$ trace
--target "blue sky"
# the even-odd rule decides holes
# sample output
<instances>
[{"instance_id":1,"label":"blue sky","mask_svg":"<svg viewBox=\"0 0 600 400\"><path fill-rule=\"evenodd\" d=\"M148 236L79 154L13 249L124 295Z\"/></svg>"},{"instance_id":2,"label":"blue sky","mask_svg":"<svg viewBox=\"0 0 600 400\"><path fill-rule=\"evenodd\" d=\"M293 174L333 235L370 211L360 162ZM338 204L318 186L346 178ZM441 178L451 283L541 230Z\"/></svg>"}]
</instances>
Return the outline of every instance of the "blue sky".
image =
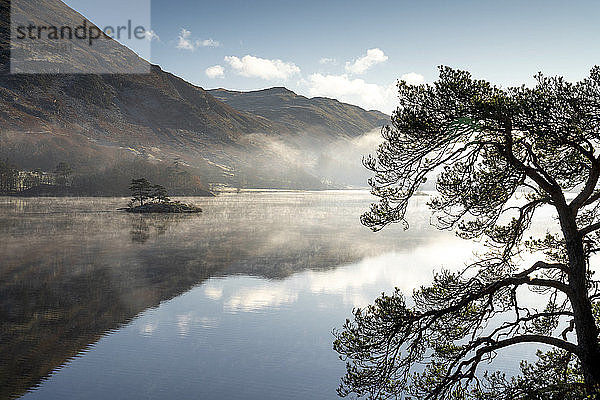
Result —
<instances>
[{"instance_id":1,"label":"blue sky","mask_svg":"<svg viewBox=\"0 0 600 400\"><path fill-rule=\"evenodd\" d=\"M600 37L600 2L584 1L342 1L240 1L152 0L152 29L158 37L152 41L152 61L168 71L204 88L224 87L229 89L248 90L282 85L303 95L332 97L368 108L390 112L395 106L394 82L402 77L415 82L435 80L440 64L471 70L475 76L506 86L532 82L532 75L539 71L552 75L559 74L573 80L583 78L594 64L599 63Z\"/></svg>"}]
</instances>

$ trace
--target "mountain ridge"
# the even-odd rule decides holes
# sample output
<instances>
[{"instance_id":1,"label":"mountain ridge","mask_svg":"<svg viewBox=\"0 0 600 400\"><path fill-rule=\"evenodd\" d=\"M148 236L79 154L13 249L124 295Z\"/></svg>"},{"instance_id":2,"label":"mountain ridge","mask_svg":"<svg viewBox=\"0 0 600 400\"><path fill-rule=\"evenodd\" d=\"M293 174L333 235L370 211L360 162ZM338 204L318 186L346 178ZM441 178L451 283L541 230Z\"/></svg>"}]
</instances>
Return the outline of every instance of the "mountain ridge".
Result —
<instances>
[{"instance_id":1,"label":"mountain ridge","mask_svg":"<svg viewBox=\"0 0 600 400\"><path fill-rule=\"evenodd\" d=\"M169 163L177 160L193 169L203 182L250 187L289 188L326 188L317 172L305 170L302 166L289 164L273 149L287 146L302 152L303 146L332 143L337 140L349 140L386 123L389 117L332 99L318 98L309 99L283 87L264 89L261 107L250 108L247 102L256 100L256 92L239 92L238 104L229 100L231 91L214 92L192 84L156 65L150 65L149 74L46 74L32 75L10 74L10 53L7 48L10 43L10 0L0 0L0 159L12 159L24 169L42 168L48 170L60 162L65 161L75 165L80 172L96 171L123 157L142 157L153 162ZM78 23L79 14L58 0L36 0L36 6L41 20L46 9L51 14L61 13ZM129 49L115 42L114 51L126 58L135 56ZM239 171L253 171L245 174L243 186ZM88 59L96 59L93 52L87 55ZM280 141L275 146L270 138Z\"/></svg>"},{"instance_id":2,"label":"mountain ridge","mask_svg":"<svg viewBox=\"0 0 600 400\"><path fill-rule=\"evenodd\" d=\"M277 86L271 88L249 91L236 91L222 88L206 90L214 97L238 110L258 115L285 126L291 130L312 132L320 130L332 135L339 135L341 131L352 138L362 134L376 126L386 124L389 120L389 116L376 110L367 111L358 106L342 102L336 99L324 97L315 97L309 98L284 87Z\"/></svg>"}]
</instances>

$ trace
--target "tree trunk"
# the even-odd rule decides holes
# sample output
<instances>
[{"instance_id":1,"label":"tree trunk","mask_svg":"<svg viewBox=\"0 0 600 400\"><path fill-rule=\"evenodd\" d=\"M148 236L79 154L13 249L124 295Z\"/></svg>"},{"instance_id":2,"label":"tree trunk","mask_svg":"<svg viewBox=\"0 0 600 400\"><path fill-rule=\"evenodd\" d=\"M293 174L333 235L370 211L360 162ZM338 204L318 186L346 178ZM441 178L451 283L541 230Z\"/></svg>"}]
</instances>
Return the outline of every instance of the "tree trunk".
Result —
<instances>
[{"instance_id":1,"label":"tree trunk","mask_svg":"<svg viewBox=\"0 0 600 400\"><path fill-rule=\"evenodd\" d=\"M582 237L577 228L575 217L567 206L567 209L559 210L559 218L564 236L567 251L569 271L568 276L568 283L572 292L569 297L574 315L575 331L577 339L577 345L580 350L579 356L582 366L586 386L588 390L600 388L600 347L598 343L598 330L592 310L592 304L588 296L587 277L587 258L584 251Z\"/></svg>"}]
</instances>

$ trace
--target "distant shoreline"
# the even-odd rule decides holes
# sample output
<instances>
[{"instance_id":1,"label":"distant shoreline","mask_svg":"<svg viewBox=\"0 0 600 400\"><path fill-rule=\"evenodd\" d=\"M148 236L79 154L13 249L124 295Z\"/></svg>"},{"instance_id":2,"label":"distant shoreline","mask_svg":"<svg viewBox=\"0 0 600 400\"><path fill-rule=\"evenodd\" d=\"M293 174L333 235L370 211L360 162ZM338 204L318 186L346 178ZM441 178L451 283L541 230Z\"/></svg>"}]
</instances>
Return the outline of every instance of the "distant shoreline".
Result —
<instances>
[{"instance_id":1,"label":"distant shoreline","mask_svg":"<svg viewBox=\"0 0 600 400\"><path fill-rule=\"evenodd\" d=\"M13 197L26 197L30 198L47 197L96 197L100 198L107 197L129 197L129 193L91 193L81 190L75 187L62 187L50 185L45 185L41 186L37 186L26 190L15 192L0 193L0 196ZM193 193L187 194L184 192L177 193L174 195L185 197L214 197L215 193L207 190L199 189Z\"/></svg>"}]
</instances>

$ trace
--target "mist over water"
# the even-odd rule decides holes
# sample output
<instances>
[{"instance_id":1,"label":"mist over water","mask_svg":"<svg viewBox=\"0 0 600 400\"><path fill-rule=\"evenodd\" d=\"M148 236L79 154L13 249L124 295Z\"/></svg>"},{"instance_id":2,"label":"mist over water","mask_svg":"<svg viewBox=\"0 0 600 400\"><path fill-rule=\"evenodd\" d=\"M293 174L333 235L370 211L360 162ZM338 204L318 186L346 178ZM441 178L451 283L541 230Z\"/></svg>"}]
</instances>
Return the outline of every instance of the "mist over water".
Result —
<instances>
[{"instance_id":1,"label":"mist over water","mask_svg":"<svg viewBox=\"0 0 600 400\"><path fill-rule=\"evenodd\" d=\"M0 343L2 397L17 397L27 392L25 399L188 398L267 399L333 399L344 365L332 350L332 329L341 327L353 308L367 305L382 293L398 287L405 293L431 281L432 272L441 268L461 269L472 256L474 245L431 227L425 196L416 196L409 211L411 228L405 232L397 224L374 234L360 224L358 218L373 199L366 191L287 192L253 191L210 198L183 198L204 208L204 213L196 216L134 215L113 211L127 199L28 199L0 198L0 256L4 261L0 270L0 315L3 328ZM501 356L498 364L510 372L526 352L519 350Z\"/></svg>"},{"instance_id":2,"label":"mist over water","mask_svg":"<svg viewBox=\"0 0 600 400\"><path fill-rule=\"evenodd\" d=\"M246 136L245 140L257 149L255 153L244 153L239 155L240 162L251 164L251 169L255 174L284 172L290 174L301 171L316 178L316 181L343 188L349 187L360 188L368 187L367 181L373 174L362 165L362 158L373 152L383 140L380 129L375 129L359 136L353 137L339 137L333 138L326 135L308 132L292 136L277 136L258 133Z\"/></svg>"}]
</instances>

